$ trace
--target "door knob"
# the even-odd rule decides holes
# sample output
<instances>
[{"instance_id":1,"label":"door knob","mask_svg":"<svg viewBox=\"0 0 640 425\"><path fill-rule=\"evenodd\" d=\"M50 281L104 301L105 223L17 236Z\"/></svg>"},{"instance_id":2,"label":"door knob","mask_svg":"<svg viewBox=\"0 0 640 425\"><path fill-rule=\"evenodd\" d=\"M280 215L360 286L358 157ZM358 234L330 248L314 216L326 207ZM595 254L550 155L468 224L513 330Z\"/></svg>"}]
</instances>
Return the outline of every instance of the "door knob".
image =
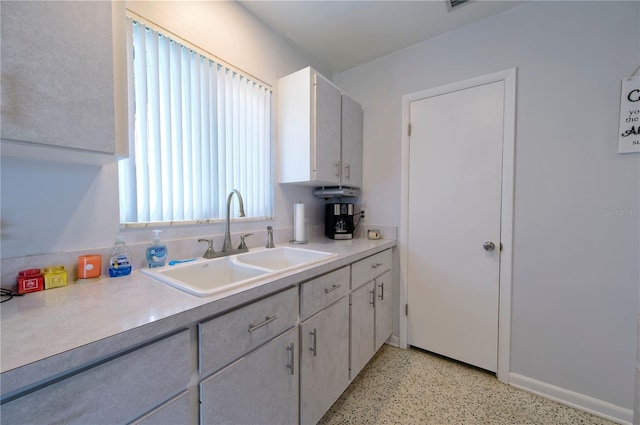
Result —
<instances>
[{"instance_id":1,"label":"door knob","mask_svg":"<svg viewBox=\"0 0 640 425\"><path fill-rule=\"evenodd\" d=\"M495 250L495 245L493 242L489 241L485 242L484 241L483 247L486 251L490 252Z\"/></svg>"}]
</instances>

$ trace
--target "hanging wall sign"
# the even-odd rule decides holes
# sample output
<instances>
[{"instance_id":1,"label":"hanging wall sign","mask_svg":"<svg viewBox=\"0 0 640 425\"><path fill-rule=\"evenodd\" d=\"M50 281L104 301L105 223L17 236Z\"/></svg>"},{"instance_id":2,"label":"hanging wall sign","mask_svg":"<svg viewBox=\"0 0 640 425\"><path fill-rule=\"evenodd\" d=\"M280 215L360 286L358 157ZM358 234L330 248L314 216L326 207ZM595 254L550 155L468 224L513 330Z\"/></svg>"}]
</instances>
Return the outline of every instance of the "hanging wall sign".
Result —
<instances>
[{"instance_id":1,"label":"hanging wall sign","mask_svg":"<svg viewBox=\"0 0 640 425\"><path fill-rule=\"evenodd\" d=\"M640 152L640 75L634 77L624 78L622 81L619 134L618 149L618 153L623 153Z\"/></svg>"}]
</instances>

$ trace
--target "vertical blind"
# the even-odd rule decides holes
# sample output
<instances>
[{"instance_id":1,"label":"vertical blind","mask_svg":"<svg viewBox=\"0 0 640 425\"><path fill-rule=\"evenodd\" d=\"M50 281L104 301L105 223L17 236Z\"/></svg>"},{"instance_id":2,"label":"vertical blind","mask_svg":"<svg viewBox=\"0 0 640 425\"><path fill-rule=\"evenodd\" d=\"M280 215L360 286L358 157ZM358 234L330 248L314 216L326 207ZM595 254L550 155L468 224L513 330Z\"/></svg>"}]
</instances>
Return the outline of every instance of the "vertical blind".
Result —
<instances>
[{"instance_id":1,"label":"vertical blind","mask_svg":"<svg viewBox=\"0 0 640 425\"><path fill-rule=\"evenodd\" d=\"M147 26L128 17L132 54L134 113L134 138L130 141L129 158L119 162L120 217L122 223L207 220L225 217L226 212L226 196L233 189L237 189L243 194L246 217L272 216L271 133L271 89Z\"/></svg>"}]
</instances>

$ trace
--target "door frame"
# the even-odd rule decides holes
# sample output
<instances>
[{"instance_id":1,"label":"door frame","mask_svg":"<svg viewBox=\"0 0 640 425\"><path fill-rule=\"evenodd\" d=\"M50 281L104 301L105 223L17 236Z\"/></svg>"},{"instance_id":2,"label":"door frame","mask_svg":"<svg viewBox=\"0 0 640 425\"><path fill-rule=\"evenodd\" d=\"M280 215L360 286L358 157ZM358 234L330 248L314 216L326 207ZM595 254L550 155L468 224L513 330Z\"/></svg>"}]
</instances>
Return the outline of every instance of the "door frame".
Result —
<instances>
[{"instance_id":1,"label":"door frame","mask_svg":"<svg viewBox=\"0 0 640 425\"><path fill-rule=\"evenodd\" d=\"M399 310L401 312L399 320L399 346L406 349L408 345L408 320L405 308L408 295L408 258L407 254L409 228L409 178L410 154L408 129L410 122L410 102L499 81L504 81L504 108L502 166L501 229L501 240L502 248L500 260L499 282L498 346L497 379L505 383L509 383L510 361L511 312L513 241L514 185L515 145L516 71L516 67L462 81L406 95L402 99L401 175L401 212L398 244L400 261Z\"/></svg>"}]
</instances>

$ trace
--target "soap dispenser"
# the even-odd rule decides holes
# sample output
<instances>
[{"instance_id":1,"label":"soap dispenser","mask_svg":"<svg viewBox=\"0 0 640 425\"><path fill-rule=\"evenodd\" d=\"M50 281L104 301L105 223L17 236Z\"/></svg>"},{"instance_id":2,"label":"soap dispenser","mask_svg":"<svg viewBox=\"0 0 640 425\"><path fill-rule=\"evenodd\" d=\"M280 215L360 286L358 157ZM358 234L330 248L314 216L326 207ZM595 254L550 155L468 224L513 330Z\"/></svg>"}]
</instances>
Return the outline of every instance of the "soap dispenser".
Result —
<instances>
[{"instance_id":1,"label":"soap dispenser","mask_svg":"<svg viewBox=\"0 0 640 425\"><path fill-rule=\"evenodd\" d=\"M159 234L162 230L153 230L154 234L153 240L151 246L148 247L146 251L146 256L149 268L161 267L165 265L167 254L167 250L166 246L160 241Z\"/></svg>"},{"instance_id":2,"label":"soap dispenser","mask_svg":"<svg viewBox=\"0 0 640 425\"><path fill-rule=\"evenodd\" d=\"M109 265L109 276L112 277L125 276L130 274L132 269L130 252L122 236L118 234L117 239L111 254Z\"/></svg>"}]
</instances>

